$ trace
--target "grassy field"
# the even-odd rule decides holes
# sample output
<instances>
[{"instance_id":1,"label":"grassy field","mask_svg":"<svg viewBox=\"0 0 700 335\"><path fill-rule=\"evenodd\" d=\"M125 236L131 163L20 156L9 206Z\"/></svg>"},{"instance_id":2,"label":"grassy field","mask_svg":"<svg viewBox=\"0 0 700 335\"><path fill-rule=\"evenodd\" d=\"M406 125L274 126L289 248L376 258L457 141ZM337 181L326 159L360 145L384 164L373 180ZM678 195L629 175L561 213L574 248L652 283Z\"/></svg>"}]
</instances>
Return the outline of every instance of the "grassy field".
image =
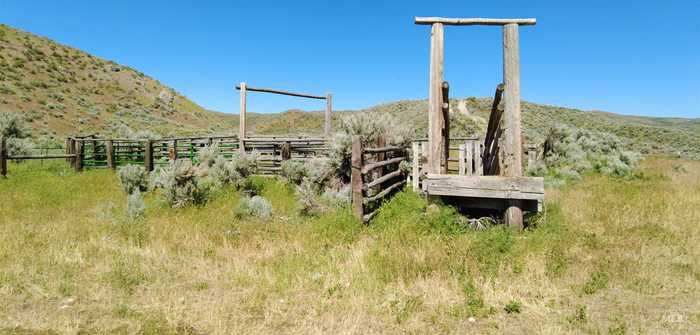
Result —
<instances>
[{"instance_id":1,"label":"grassy field","mask_svg":"<svg viewBox=\"0 0 700 335\"><path fill-rule=\"evenodd\" d=\"M628 180L588 175L580 182L547 191L546 214L530 219L532 226L522 234L498 227L476 232L454 224L457 216L450 208L432 205L410 192L401 193L388 202L371 226L363 227L343 208L315 218L299 217L292 187L280 181L259 178L263 195L273 203L274 215L269 219L237 219L232 213L241 196L231 188L220 192L205 206L170 210L155 193L146 196L146 218L132 222L124 217L126 201L111 171L88 171L76 176L59 162L38 168L37 163L10 166L10 178L0 183L0 334L119 334L344 333L605 334L694 334L700 330L700 162L654 158L643 161L644 176Z\"/></svg>"}]
</instances>

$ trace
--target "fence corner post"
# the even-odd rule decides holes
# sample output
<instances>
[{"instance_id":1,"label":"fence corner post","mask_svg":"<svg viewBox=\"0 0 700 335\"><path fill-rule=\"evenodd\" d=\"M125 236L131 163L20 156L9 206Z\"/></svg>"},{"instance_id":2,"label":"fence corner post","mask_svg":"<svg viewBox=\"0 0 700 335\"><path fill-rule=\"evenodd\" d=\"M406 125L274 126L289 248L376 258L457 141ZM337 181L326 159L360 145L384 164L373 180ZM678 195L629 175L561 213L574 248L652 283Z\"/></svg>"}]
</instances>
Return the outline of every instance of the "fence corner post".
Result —
<instances>
[{"instance_id":1,"label":"fence corner post","mask_svg":"<svg viewBox=\"0 0 700 335\"><path fill-rule=\"evenodd\" d=\"M466 171L465 156L466 158L465 150L466 152L466 145L464 144L460 144L459 146L458 159L458 174L461 175L465 175Z\"/></svg>"},{"instance_id":2,"label":"fence corner post","mask_svg":"<svg viewBox=\"0 0 700 335\"><path fill-rule=\"evenodd\" d=\"M8 156L6 140L4 136L0 136L0 177L4 177L3 178L7 176L7 156Z\"/></svg>"},{"instance_id":3,"label":"fence corner post","mask_svg":"<svg viewBox=\"0 0 700 335\"><path fill-rule=\"evenodd\" d=\"M351 170L352 171L351 176L352 200L353 213L362 221L364 216L363 195L363 185L362 170L363 166L362 149L362 143L359 135L354 135L352 138Z\"/></svg>"},{"instance_id":4,"label":"fence corner post","mask_svg":"<svg viewBox=\"0 0 700 335\"><path fill-rule=\"evenodd\" d=\"M145 141L144 166L147 172L153 171L154 166L153 165L153 140L149 139Z\"/></svg>"}]
</instances>

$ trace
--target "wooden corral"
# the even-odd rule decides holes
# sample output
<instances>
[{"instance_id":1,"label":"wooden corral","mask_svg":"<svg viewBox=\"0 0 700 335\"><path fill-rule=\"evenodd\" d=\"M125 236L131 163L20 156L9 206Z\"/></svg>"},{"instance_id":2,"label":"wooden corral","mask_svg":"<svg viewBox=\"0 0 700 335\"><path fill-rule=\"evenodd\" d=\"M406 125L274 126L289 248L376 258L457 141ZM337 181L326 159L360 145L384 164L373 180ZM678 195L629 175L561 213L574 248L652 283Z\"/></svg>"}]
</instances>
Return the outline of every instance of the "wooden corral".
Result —
<instances>
[{"instance_id":1,"label":"wooden corral","mask_svg":"<svg viewBox=\"0 0 700 335\"><path fill-rule=\"evenodd\" d=\"M431 25L430 71L429 78L429 123L427 160L424 187L425 192L432 196L446 196L468 198L473 204L478 198L498 199L504 202L504 220L507 225L522 229L523 225L523 209L533 207L524 205L523 201L543 200L544 194L543 180L539 178L531 178L523 177L522 160L522 143L520 89L519 37L518 30L519 25L536 25L536 19L449 18L431 17L415 17L415 24ZM450 138L449 137L449 85L443 80L444 68L444 25L502 25L503 35L503 83L498 85L486 136L483 145L475 155L482 160L481 174L487 176L477 177L462 175L448 176ZM503 109L499 105L503 93ZM525 195L537 199L523 199ZM531 192L537 196L530 196Z\"/></svg>"}]
</instances>

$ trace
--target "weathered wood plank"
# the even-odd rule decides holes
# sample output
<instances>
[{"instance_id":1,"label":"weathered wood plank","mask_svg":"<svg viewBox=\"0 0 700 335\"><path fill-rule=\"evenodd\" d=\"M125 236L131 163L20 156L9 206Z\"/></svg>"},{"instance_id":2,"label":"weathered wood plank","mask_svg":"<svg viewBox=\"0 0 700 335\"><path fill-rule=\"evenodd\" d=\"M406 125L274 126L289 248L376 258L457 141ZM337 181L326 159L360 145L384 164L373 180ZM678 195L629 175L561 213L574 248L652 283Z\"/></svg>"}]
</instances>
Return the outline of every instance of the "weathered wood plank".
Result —
<instances>
[{"instance_id":1,"label":"weathered wood plank","mask_svg":"<svg viewBox=\"0 0 700 335\"><path fill-rule=\"evenodd\" d=\"M238 133L239 141L239 151L241 155L245 154L245 148L246 126L246 117L247 91L247 87L245 82L241 82L237 87L240 91L240 103L239 126L239 135Z\"/></svg>"},{"instance_id":2,"label":"weathered wood plank","mask_svg":"<svg viewBox=\"0 0 700 335\"><path fill-rule=\"evenodd\" d=\"M466 173L466 165L465 161L466 157L466 147L463 143L459 146L458 157L458 174L461 175L465 175Z\"/></svg>"},{"instance_id":3,"label":"weathered wood plank","mask_svg":"<svg viewBox=\"0 0 700 335\"><path fill-rule=\"evenodd\" d=\"M327 99L327 96L322 96L307 94L275 89L265 88L244 87L245 83L241 83L241 84L234 87L238 90L243 91L244 89L248 91L268 93L284 95L291 96L307 98L323 100Z\"/></svg>"},{"instance_id":4,"label":"weathered wood plank","mask_svg":"<svg viewBox=\"0 0 700 335\"><path fill-rule=\"evenodd\" d=\"M361 139L359 135L354 135L352 138L351 165L351 178L352 200L352 206L355 216L360 219L363 219L364 214L363 195L363 177L362 170L363 166L362 147Z\"/></svg>"},{"instance_id":5,"label":"weathered wood plank","mask_svg":"<svg viewBox=\"0 0 700 335\"><path fill-rule=\"evenodd\" d=\"M326 107L324 121L324 134L326 138L330 138L331 134L331 130L332 110L332 95L327 93L326 98Z\"/></svg>"},{"instance_id":6,"label":"weathered wood plank","mask_svg":"<svg viewBox=\"0 0 700 335\"><path fill-rule=\"evenodd\" d=\"M544 180L540 177L516 177L494 176L471 176L441 175L429 174L424 181L427 186L427 191L429 195L494 198L507 199L518 199L541 200L544 198Z\"/></svg>"},{"instance_id":7,"label":"weathered wood plank","mask_svg":"<svg viewBox=\"0 0 700 335\"><path fill-rule=\"evenodd\" d=\"M418 191L420 178L420 158L422 153L420 149L420 144L417 142L413 142L412 145L412 188L414 192Z\"/></svg>"},{"instance_id":8,"label":"weathered wood plank","mask_svg":"<svg viewBox=\"0 0 700 335\"><path fill-rule=\"evenodd\" d=\"M366 190L376 186L378 186L387 181L402 175L402 171L397 169L397 170L387 174L370 182L365 185L364 189Z\"/></svg>"},{"instance_id":9,"label":"weathered wood plank","mask_svg":"<svg viewBox=\"0 0 700 335\"><path fill-rule=\"evenodd\" d=\"M501 18L503 19L495 18L455 18L433 17L415 17L414 20L415 24L424 25L440 23L446 25L505 25L509 24L524 25L536 25L536 18Z\"/></svg>"},{"instance_id":10,"label":"weathered wood plank","mask_svg":"<svg viewBox=\"0 0 700 335\"><path fill-rule=\"evenodd\" d=\"M406 158L402 156L403 157L397 157L386 160L373 163L365 165L362 169L362 174L366 174L371 171L378 168L386 166L392 164L400 163L402 161L406 159Z\"/></svg>"},{"instance_id":11,"label":"weathered wood plank","mask_svg":"<svg viewBox=\"0 0 700 335\"><path fill-rule=\"evenodd\" d=\"M365 198L364 198L363 202L364 204L368 204L370 203L381 199L388 195L388 194L399 187L404 184L404 180L400 180L388 187L383 190L379 193L371 197Z\"/></svg>"},{"instance_id":12,"label":"weathered wood plank","mask_svg":"<svg viewBox=\"0 0 700 335\"><path fill-rule=\"evenodd\" d=\"M444 31L442 23L434 23L432 27L431 35L430 62L429 99L428 121L429 125L428 136L428 144L429 146L428 159L426 166L429 173L441 173L443 163L443 146L445 146L443 134L445 123L442 109L443 105L442 87L443 79L444 51Z\"/></svg>"},{"instance_id":13,"label":"weathered wood plank","mask_svg":"<svg viewBox=\"0 0 700 335\"><path fill-rule=\"evenodd\" d=\"M504 102L504 125L505 131L503 151L504 149L504 173L506 176L517 177L522 176L522 144L520 86L519 41L518 25L513 23L503 26L504 84L505 95ZM520 202L514 199L506 210L504 216L504 220L507 225L519 229L523 229L523 217Z\"/></svg>"},{"instance_id":14,"label":"weathered wood plank","mask_svg":"<svg viewBox=\"0 0 700 335\"><path fill-rule=\"evenodd\" d=\"M106 143L106 151L107 167L110 169L115 169L116 167L114 159L114 141L110 140L109 139Z\"/></svg>"}]
</instances>

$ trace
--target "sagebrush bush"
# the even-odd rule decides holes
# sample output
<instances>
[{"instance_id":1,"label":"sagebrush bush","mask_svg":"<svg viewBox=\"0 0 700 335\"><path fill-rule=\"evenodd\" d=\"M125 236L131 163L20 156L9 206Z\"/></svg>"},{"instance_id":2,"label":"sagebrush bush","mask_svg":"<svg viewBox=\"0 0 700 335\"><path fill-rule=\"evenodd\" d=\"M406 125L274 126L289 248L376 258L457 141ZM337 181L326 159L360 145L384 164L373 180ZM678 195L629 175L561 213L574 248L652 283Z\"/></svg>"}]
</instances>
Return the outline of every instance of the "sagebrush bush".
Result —
<instances>
[{"instance_id":1,"label":"sagebrush bush","mask_svg":"<svg viewBox=\"0 0 700 335\"><path fill-rule=\"evenodd\" d=\"M297 161L291 160L287 160L282 162L281 167L280 174L291 183L299 185L308 174L308 171L304 163Z\"/></svg>"},{"instance_id":2,"label":"sagebrush bush","mask_svg":"<svg viewBox=\"0 0 700 335\"><path fill-rule=\"evenodd\" d=\"M270 202L264 198L260 196L254 196L250 198L246 197L241 199L238 205L234 211L234 215L239 218L246 217L250 216L263 218L268 217L272 214L272 206Z\"/></svg>"},{"instance_id":3,"label":"sagebrush bush","mask_svg":"<svg viewBox=\"0 0 700 335\"><path fill-rule=\"evenodd\" d=\"M127 198L127 216L131 219L136 219L144 216L145 210L145 204L144 199L140 191L135 191L129 194Z\"/></svg>"},{"instance_id":4,"label":"sagebrush bush","mask_svg":"<svg viewBox=\"0 0 700 335\"><path fill-rule=\"evenodd\" d=\"M531 174L536 175L549 174L567 179L580 179L582 173L591 171L608 175L623 176L630 175L637 166L639 155L625 149L621 140L614 135L594 132L582 129L576 129L563 125L557 125L550 130L545 145L545 162L547 169L536 167L527 171Z\"/></svg>"},{"instance_id":5,"label":"sagebrush bush","mask_svg":"<svg viewBox=\"0 0 700 335\"><path fill-rule=\"evenodd\" d=\"M368 147L375 146L380 136L385 136L387 145L398 146L407 146L415 134L415 130L407 124L399 122L398 118L393 118L387 114L381 114L362 112L353 113L341 119L341 122L337 132L332 139L329 155L329 166L338 177L345 182L349 182L351 170L350 162L351 158L352 140L352 135L360 135L364 147Z\"/></svg>"},{"instance_id":6,"label":"sagebrush bush","mask_svg":"<svg viewBox=\"0 0 700 335\"><path fill-rule=\"evenodd\" d=\"M208 176L217 188L228 184L239 185L242 178L240 174L234 167L232 163L227 161L224 157L220 156L215 158L213 163L208 169Z\"/></svg>"},{"instance_id":7,"label":"sagebrush bush","mask_svg":"<svg viewBox=\"0 0 700 335\"><path fill-rule=\"evenodd\" d=\"M186 159L179 159L170 163L168 167L161 169L156 182L156 186L162 188L162 194L166 202L171 206L176 208L185 206L189 204L202 204L207 200L212 184L202 178L197 178L197 171L190 161Z\"/></svg>"},{"instance_id":8,"label":"sagebrush bush","mask_svg":"<svg viewBox=\"0 0 700 335\"><path fill-rule=\"evenodd\" d=\"M17 138L25 138L29 136L29 134L24 122L20 114L7 112L0 112L0 137L4 137L8 139Z\"/></svg>"},{"instance_id":9,"label":"sagebrush bush","mask_svg":"<svg viewBox=\"0 0 700 335\"><path fill-rule=\"evenodd\" d=\"M133 194L131 193L146 191L148 188L148 174L144 167L130 164L122 167L118 170L117 175L121 187L124 192L128 195Z\"/></svg>"},{"instance_id":10,"label":"sagebrush bush","mask_svg":"<svg viewBox=\"0 0 700 335\"><path fill-rule=\"evenodd\" d=\"M251 154L234 154L230 162L232 165L232 169L236 171L242 178L246 178L256 173L258 168L257 163L257 154L254 150Z\"/></svg>"},{"instance_id":11,"label":"sagebrush bush","mask_svg":"<svg viewBox=\"0 0 700 335\"><path fill-rule=\"evenodd\" d=\"M198 152L197 156L197 160L200 167L210 168L214 164L217 157L219 153L218 144L214 144L205 147Z\"/></svg>"}]
</instances>

